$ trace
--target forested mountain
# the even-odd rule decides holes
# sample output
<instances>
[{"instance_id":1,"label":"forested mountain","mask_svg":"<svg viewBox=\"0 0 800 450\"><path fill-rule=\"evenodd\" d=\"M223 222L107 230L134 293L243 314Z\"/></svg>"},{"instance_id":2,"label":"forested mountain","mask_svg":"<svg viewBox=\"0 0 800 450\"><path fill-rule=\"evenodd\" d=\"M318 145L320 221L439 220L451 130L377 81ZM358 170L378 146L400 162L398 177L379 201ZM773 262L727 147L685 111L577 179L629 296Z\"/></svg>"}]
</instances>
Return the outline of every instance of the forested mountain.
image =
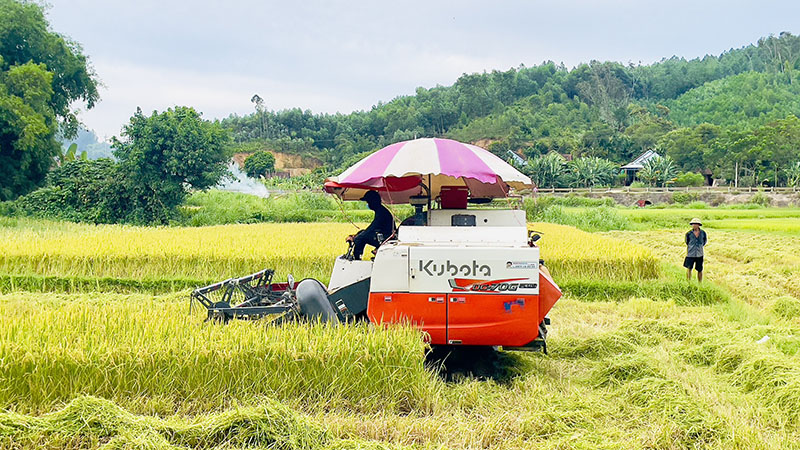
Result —
<instances>
[{"instance_id":1,"label":"forested mountain","mask_svg":"<svg viewBox=\"0 0 800 450\"><path fill-rule=\"evenodd\" d=\"M572 69L550 62L503 71L463 75L451 86L417 89L415 95L399 97L368 110L345 114L316 114L298 109L269 111L262 99L254 95L255 113L245 116L232 116L222 121L242 149L270 148L284 151L316 154L333 167L340 167L360 155L393 142L424 136L444 136L471 142L489 140L489 149L506 157L508 149L531 159L552 151L577 157L598 156L621 164L650 148L674 157L681 170L711 169L722 178L733 170L732 161L752 171L753 179L770 177L775 163L749 145L768 130L783 129L791 147L797 121L786 120L800 115L800 85L797 79L800 66L800 37L785 32L777 36L768 36L749 46L694 60L672 57L650 65L626 66L618 63L592 61ZM703 139L677 139L676 135L703 135ZM796 149L788 160L800 160Z\"/></svg>"}]
</instances>

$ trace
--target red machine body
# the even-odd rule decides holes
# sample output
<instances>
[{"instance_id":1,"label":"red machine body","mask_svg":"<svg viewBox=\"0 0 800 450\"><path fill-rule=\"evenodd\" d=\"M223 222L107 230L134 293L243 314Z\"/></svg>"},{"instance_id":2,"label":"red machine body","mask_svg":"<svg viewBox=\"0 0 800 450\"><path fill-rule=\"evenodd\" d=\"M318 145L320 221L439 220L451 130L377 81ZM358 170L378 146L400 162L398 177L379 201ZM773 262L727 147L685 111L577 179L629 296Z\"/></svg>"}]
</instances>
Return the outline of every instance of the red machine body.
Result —
<instances>
[{"instance_id":1,"label":"red machine body","mask_svg":"<svg viewBox=\"0 0 800 450\"><path fill-rule=\"evenodd\" d=\"M540 273L539 279L540 295L521 295L505 293L474 293L470 292L436 293L405 293L371 292L368 303L368 316L370 321L376 323L411 323L426 333L431 344L438 345L457 345L522 347L539 338L539 325L561 295L561 291L548 275Z\"/></svg>"}]
</instances>

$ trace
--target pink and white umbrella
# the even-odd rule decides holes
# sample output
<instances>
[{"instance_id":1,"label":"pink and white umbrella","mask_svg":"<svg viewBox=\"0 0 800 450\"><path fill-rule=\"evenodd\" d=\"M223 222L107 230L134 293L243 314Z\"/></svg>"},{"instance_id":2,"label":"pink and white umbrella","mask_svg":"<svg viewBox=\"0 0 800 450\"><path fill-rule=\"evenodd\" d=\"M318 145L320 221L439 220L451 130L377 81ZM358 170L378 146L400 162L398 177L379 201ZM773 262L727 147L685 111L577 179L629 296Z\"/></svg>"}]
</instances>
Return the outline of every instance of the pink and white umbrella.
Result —
<instances>
[{"instance_id":1,"label":"pink and white umbrella","mask_svg":"<svg viewBox=\"0 0 800 450\"><path fill-rule=\"evenodd\" d=\"M448 139L424 138L392 144L368 156L346 170L337 177L329 177L325 183L326 191L336 194L345 200L359 200L366 190L377 190L387 203L407 203L410 196L426 194L425 188L429 189L432 197L438 196L442 186L467 186L471 198L498 198L507 196L509 188L520 189L532 188L532 182L529 178L492 153L479 147Z\"/></svg>"}]
</instances>

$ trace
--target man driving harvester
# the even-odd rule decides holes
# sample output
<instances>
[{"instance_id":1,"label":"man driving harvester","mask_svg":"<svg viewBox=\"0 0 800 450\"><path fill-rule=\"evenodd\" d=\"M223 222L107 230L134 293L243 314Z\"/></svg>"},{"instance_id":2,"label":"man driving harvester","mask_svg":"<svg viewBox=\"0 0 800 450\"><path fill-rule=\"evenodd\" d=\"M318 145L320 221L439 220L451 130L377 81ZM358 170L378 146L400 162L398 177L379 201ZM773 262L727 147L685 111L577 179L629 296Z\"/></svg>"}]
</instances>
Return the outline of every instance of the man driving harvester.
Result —
<instances>
[{"instance_id":1,"label":"man driving harvester","mask_svg":"<svg viewBox=\"0 0 800 450\"><path fill-rule=\"evenodd\" d=\"M366 201L368 208L374 212L374 218L370 225L365 229L358 232L357 234L348 236L345 241L353 243L353 259L360 260L366 244L372 245L377 248L383 241L391 236L394 230L394 220L390 211L382 204L380 195L375 191L368 191L362 196L361 200Z\"/></svg>"}]
</instances>

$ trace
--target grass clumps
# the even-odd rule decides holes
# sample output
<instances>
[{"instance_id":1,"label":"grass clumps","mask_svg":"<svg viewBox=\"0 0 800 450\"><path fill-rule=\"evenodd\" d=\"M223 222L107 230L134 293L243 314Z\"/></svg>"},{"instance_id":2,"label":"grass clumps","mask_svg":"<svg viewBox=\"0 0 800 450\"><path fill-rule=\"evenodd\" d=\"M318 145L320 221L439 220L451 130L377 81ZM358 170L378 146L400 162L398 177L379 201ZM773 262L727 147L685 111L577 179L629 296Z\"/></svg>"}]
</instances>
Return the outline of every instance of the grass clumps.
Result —
<instances>
[{"instance_id":1,"label":"grass clumps","mask_svg":"<svg viewBox=\"0 0 800 450\"><path fill-rule=\"evenodd\" d=\"M388 448L380 443L335 438L320 425L306 416L274 400L265 399L256 407L237 407L223 412L202 415L191 419L177 418L163 419L156 417L136 415L105 399L84 395L74 399L60 410L37 417L11 413L0 413L0 445L35 447L80 447L89 446L105 449L164 449L263 448L282 450L315 450L353 448Z\"/></svg>"},{"instance_id":2,"label":"grass clumps","mask_svg":"<svg viewBox=\"0 0 800 450\"><path fill-rule=\"evenodd\" d=\"M786 355L776 349L764 344L760 344L744 330L721 329L717 327L702 331L696 330L692 337L680 348L679 353L684 360L696 366L707 367L724 376L733 385L758 398L760 403L768 407L772 415L778 418L781 423L788 423L795 427L800 426L800 370L794 357Z\"/></svg>"},{"instance_id":3,"label":"grass clumps","mask_svg":"<svg viewBox=\"0 0 800 450\"><path fill-rule=\"evenodd\" d=\"M774 300L772 307L772 312L778 316L787 319L794 319L800 317L800 300L789 296L783 296Z\"/></svg>"}]
</instances>

